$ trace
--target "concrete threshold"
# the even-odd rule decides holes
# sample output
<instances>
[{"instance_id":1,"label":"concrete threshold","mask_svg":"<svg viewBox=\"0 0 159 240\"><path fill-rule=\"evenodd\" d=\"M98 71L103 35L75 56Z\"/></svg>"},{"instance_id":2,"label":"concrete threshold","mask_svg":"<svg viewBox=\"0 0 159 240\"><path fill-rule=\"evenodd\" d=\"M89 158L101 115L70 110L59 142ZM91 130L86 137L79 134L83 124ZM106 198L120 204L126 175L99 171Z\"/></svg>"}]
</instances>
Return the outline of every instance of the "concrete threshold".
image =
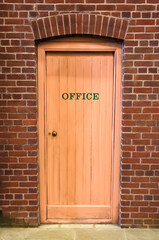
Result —
<instances>
[{"instance_id":1,"label":"concrete threshold","mask_svg":"<svg viewBox=\"0 0 159 240\"><path fill-rule=\"evenodd\" d=\"M43 224L36 228L0 228L0 240L56 240L159 240L159 229L121 229L119 226L110 224Z\"/></svg>"}]
</instances>

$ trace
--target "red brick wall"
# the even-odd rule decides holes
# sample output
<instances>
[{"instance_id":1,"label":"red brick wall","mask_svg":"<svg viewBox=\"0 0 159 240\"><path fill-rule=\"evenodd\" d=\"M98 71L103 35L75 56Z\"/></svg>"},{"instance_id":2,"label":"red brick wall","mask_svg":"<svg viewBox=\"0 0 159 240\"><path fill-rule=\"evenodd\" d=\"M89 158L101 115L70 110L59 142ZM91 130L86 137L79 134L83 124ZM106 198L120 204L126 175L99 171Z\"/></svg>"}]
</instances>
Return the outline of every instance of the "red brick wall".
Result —
<instances>
[{"instance_id":1,"label":"red brick wall","mask_svg":"<svg viewBox=\"0 0 159 240\"><path fill-rule=\"evenodd\" d=\"M159 180L159 101L159 48L158 44L159 32L159 0L64 0L0 0L0 13L2 17L0 20L0 36L1 40L0 45L0 116L0 149L1 153L0 162L0 178L1 182L0 193L0 205L2 206L3 214L10 217L17 218L28 223L35 225L39 223L38 175L38 143L37 120L37 62L36 49L33 32L30 22L33 19L65 13L80 13L101 14L130 20L128 29L123 48L123 81L122 111L121 166L120 225L125 226L138 227L145 226L155 227L159 226L159 188L158 184Z\"/></svg>"}]
</instances>

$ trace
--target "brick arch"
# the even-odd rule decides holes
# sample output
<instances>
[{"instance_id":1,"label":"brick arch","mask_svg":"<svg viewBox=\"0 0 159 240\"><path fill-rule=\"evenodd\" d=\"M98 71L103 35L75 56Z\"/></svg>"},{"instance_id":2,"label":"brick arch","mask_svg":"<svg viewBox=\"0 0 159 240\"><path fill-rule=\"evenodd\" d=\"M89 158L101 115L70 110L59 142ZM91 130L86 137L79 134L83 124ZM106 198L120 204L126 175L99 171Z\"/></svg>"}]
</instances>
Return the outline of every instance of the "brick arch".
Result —
<instances>
[{"instance_id":1,"label":"brick arch","mask_svg":"<svg viewBox=\"0 0 159 240\"><path fill-rule=\"evenodd\" d=\"M119 39L125 39L126 34L128 25L128 20L103 15L83 14L62 14L64 15L50 16L46 17L37 19L31 22L33 31L34 33L35 40L48 38L51 37L68 35L77 34L84 34L100 36L109 37Z\"/></svg>"}]
</instances>

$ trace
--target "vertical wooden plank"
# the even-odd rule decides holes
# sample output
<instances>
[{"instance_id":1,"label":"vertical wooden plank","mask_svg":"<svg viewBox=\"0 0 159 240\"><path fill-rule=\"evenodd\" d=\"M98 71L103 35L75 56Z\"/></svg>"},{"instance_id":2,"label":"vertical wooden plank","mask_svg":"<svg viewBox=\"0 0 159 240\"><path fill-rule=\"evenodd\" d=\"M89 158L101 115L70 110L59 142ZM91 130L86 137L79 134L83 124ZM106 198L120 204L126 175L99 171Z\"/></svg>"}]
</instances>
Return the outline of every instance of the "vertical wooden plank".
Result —
<instances>
[{"instance_id":1,"label":"vertical wooden plank","mask_svg":"<svg viewBox=\"0 0 159 240\"><path fill-rule=\"evenodd\" d=\"M46 125L46 132L47 146L48 152L47 150L48 168L48 204L58 204L59 200L59 150L60 152L59 145L59 60L58 56L49 54L47 54L47 81L46 85L47 89L47 98L46 110L47 114ZM52 137L52 135L48 135L48 133L54 131L52 130L57 131L57 135L56 137Z\"/></svg>"},{"instance_id":2,"label":"vertical wooden plank","mask_svg":"<svg viewBox=\"0 0 159 240\"><path fill-rule=\"evenodd\" d=\"M68 197L68 204L70 205L75 204L75 188L76 162L76 146L75 142L76 128L75 101L75 96L72 96L72 100L66 100L69 101L68 108ZM68 54L68 93L75 93L75 54Z\"/></svg>"},{"instance_id":3,"label":"vertical wooden plank","mask_svg":"<svg viewBox=\"0 0 159 240\"><path fill-rule=\"evenodd\" d=\"M91 186L91 204L98 204L98 193L100 192L99 177L100 179L99 172L99 128L100 120L99 122L100 116L99 117L100 111L100 104L99 100L93 100L92 103L92 167ZM95 55L97 56L92 56L92 93L99 93L99 99L100 97L100 91L101 71L101 61L100 56Z\"/></svg>"},{"instance_id":4,"label":"vertical wooden plank","mask_svg":"<svg viewBox=\"0 0 159 240\"><path fill-rule=\"evenodd\" d=\"M89 204L90 204L91 191L90 187L91 181L91 171L92 151L92 100L83 100L84 102L84 144L84 162L83 169L84 181L83 192L83 196L85 200L84 203L88 205ZM92 66L91 55L89 54L88 54L83 57L84 71L84 93L91 93L92 89Z\"/></svg>"},{"instance_id":5,"label":"vertical wooden plank","mask_svg":"<svg viewBox=\"0 0 159 240\"><path fill-rule=\"evenodd\" d=\"M83 202L83 194L82 196L84 180L83 177L83 133L84 129L83 124L83 119L84 115L83 110L83 100L81 100L81 95L79 99L80 100L76 100L76 204L82 204ZM76 61L76 80L75 78L76 84L76 93L83 93L83 83L84 85L83 78L83 56L81 55L77 55L76 58L75 63Z\"/></svg>"},{"instance_id":6,"label":"vertical wooden plank","mask_svg":"<svg viewBox=\"0 0 159 240\"><path fill-rule=\"evenodd\" d=\"M99 80L98 79L99 83L99 114L98 119L99 117L99 124L98 128L99 134L99 150L98 169L98 178L99 190L97 194L98 194L98 204L103 204L104 206L105 202L103 200L105 199L105 195L107 195L106 188L106 184L109 185L110 183L110 181L106 183L106 166L107 168L106 161L107 156L106 135L106 126L107 122L106 113L107 109L106 108L106 84L107 78L106 80L106 75L108 71L108 70L105 63L105 65L101 64L103 63L103 58L106 58L101 55L100 56L100 61L101 61L99 70L101 74ZM105 75L103 73L104 71ZM110 141L112 140L110 139L109 139Z\"/></svg>"},{"instance_id":7,"label":"vertical wooden plank","mask_svg":"<svg viewBox=\"0 0 159 240\"><path fill-rule=\"evenodd\" d=\"M106 171L106 189L107 191L105 195L105 204L111 204L111 192L112 180L111 182L112 176L112 149L113 131L112 127L113 109L113 53L108 53L106 57L106 63L107 69L109 69L106 74L106 147Z\"/></svg>"},{"instance_id":8,"label":"vertical wooden plank","mask_svg":"<svg viewBox=\"0 0 159 240\"><path fill-rule=\"evenodd\" d=\"M68 81L67 77L68 71L68 61L67 56L63 55L60 55L60 64L59 68L60 82L60 190L59 188L60 194L60 204L67 204L67 184L68 162L68 100L64 100L62 97L62 94L68 92Z\"/></svg>"},{"instance_id":9,"label":"vertical wooden plank","mask_svg":"<svg viewBox=\"0 0 159 240\"><path fill-rule=\"evenodd\" d=\"M103 56L101 56L101 75L100 96L100 123L99 127L100 137L99 158L99 161L102 163L98 166L100 167L99 173L101 177L102 175L102 179L100 178L100 186L99 198L100 204L103 204L110 205L111 178L111 172L112 150L112 114L113 106L112 108L113 90L113 55L112 53L108 53Z\"/></svg>"}]
</instances>

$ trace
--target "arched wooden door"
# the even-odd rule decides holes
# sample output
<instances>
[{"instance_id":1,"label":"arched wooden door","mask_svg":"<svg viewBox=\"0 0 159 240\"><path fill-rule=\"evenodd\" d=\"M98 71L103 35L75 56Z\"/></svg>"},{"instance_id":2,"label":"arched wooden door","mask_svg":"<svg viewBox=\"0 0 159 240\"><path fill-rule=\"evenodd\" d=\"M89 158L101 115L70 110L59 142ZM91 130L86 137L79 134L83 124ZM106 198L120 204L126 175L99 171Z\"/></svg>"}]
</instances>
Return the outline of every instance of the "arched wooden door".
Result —
<instances>
[{"instance_id":1,"label":"arched wooden door","mask_svg":"<svg viewBox=\"0 0 159 240\"><path fill-rule=\"evenodd\" d=\"M39 111L39 141L40 163L40 198L41 220L43 222L117 222L118 218L119 188L119 152L120 130L120 94L121 72L121 44L86 38L70 38L70 39L51 41L53 42L39 44L38 51Z\"/></svg>"}]
</instances>

